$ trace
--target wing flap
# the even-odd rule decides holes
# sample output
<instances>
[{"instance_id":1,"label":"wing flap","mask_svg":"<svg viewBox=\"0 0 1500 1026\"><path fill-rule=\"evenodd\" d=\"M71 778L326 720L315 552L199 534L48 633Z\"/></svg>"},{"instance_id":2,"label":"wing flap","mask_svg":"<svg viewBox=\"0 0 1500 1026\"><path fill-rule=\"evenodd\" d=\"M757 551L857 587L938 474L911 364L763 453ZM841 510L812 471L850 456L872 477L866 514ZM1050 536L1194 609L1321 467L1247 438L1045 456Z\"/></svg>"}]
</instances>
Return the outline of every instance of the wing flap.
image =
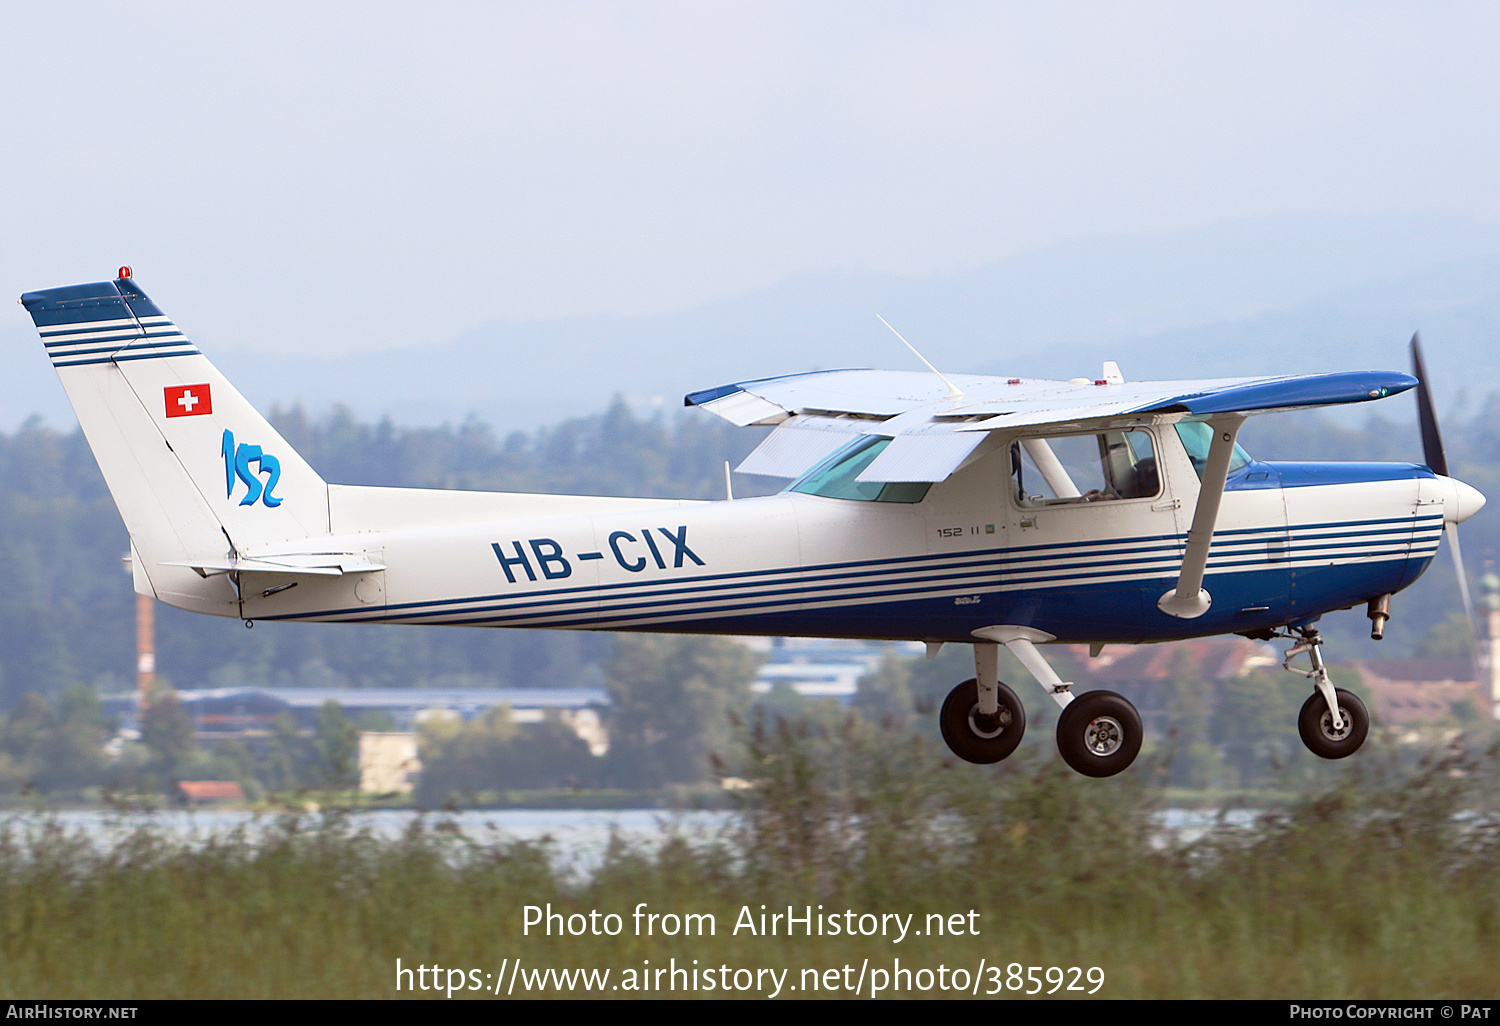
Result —
<instances>
[{"instance_id":1,"label":"wing flap","mask_svg":"<svg viewBox=\"0 0 1500 1026\"><path fill-rule=\"evenodd\" d=\"M939 482L945 480L962 465L979 445L987 439L985 434L944 433L897 434L875 460L856 479L871 482Z\"/></svg>"},{"instance_id":2,"label":"wing flap","mask_svg":"<svg viewBox=\"0 0 1500 1026\"><path fill-rule=\"evenodd\" d=\"M736 468L738 472L779 478L794 479L800 477L860 433L860 425L846 421L840 422L824 418L793 417L775 428Z\"/></svg>"}]
</instances>

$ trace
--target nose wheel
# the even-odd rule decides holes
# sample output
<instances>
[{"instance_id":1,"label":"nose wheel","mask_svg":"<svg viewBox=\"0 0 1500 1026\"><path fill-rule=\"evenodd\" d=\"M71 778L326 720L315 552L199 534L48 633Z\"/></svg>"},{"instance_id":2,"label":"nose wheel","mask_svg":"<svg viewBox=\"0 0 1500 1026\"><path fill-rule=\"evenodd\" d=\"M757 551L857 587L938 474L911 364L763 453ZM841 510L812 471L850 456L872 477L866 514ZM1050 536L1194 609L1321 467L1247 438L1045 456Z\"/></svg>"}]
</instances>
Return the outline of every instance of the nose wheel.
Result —
<instances>
[{"instance_id":1,"label":"nose wheel","mask_svg":"<svg viewBox=\"0 0 1500 1026\"><path fill-rule=\"evenodd\" d=\"M1341 721L1336 727L1327 701L1321 693L1315 691L1302 706L1298 721L1299 733L1305 746L1316 755L1326 759L1343 759L1359 749L1367 737L1369 726L1368 712L1362 701L1349 691L1340 688L1334 690Z\"/></svg>"}]
</instances>

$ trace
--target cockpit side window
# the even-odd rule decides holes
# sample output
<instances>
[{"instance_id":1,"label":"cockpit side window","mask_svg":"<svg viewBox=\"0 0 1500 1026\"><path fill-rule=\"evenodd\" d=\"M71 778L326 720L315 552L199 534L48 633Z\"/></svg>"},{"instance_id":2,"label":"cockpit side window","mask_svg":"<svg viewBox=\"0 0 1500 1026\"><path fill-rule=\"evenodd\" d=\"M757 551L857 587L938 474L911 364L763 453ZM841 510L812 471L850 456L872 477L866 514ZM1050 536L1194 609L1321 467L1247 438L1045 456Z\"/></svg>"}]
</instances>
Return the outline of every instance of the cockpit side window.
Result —
<instances>
[{"instance_id":1,"label":"cockpit side window","mask_svg":"<svg viewBox=\"0 0 1500 1026\"><path fill-rule=\"evenodd\" d=\"M1201 481L1213 438L1213 428L1203 420L1189 419L1181 421L1174 425L1176 432L1181 440L1194 469ZM1231 457L1228 472L1232 473L1252 462L1252 458L1236 442Z\"/></svg>"},{"instance_id":2,"label":"cockpit side window","mask_svg":"<svg viewBox=\"0 0 1500 1026\"><path fill-rule=\"evenodd\" d=\"M1153 438L1147 430L1135 430L1021 439L1011 445L1012 494L1021 508L1154 497L1161 491Z\"/></svg>"},{"instance_id":3,"label":"cockpit side window","mask_svg":"<svg viewBox=\"0 0 1500 1026\"><path fill-rule=\"evenodd\" d=\"M928 482L869 482L856 480L893 439L880 436L863 436L826 459L789 487L789 491L834 498L882 502L915 503L922 501L930 487Z\"/></svg>"}]
</instances>

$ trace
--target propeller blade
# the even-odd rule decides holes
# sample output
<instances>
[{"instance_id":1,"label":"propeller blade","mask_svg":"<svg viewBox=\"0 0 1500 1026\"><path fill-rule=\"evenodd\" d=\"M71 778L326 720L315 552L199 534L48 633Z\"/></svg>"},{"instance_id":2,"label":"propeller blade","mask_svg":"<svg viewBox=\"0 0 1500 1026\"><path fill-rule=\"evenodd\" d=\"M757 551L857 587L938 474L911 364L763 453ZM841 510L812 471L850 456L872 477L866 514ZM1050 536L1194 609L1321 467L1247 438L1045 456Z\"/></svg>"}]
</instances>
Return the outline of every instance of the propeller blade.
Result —
<instances>
[{"instance_id":1,"label":"propeller blade","mask_svg":"<svg viewBox=\"0 0 1500 1026\"><path fill-rule=\"evenodd\" d=\"M1467 619L1477 639L1477 623L1464 569L1458 537L1457 525L1451 522L1446 524L1444 532L1448 542L1453 559L1461 597Z\"/></svg>"},{"instance_id":2,"label":"propeller blade","mask_svg":"<svg viewBox=\"0 0 1500 1026\"><path fill-rule=\"evenodd\" d=\"M1419 333L1414 333L1411 343L1413 374L1418 380L1416 388L1419 423L1425 463L1435 473L1444 477L1451 477L1432 402L1421 351ZM1453 558L1456 576L1466 618L1477 647L1478 627L1461 554L1456 523L1450 521L1445 524L1444 531Z\"/></svg>"},{"instance_id":3,"label":"propeller blade","mask_svg":"<svg viewBox=\"0 0 1500 1026\"><path fill-rule=\"evenodd\" d=\"M1414 376L1419 380L1416 389L1420 433L1426 465L1440 476L1450 476L1442 442L1433 408L1424 365L1422 360L1419 333L1414 333L1410 343Z\"/></svg>"}]
</instances>

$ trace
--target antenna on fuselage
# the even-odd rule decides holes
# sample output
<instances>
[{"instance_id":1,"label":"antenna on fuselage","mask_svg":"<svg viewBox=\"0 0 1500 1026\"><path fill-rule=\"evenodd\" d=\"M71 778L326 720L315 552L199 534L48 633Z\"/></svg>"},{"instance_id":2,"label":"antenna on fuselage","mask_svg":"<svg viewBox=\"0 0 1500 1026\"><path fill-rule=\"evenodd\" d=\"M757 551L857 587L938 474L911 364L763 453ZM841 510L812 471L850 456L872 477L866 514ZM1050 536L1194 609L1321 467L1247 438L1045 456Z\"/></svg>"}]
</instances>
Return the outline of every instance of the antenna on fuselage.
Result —
<instances>
[{"instance_id":1,"label":"antenna on fuselage","mask_svg":"<svg viewBox=\"0 0 1500 1026\"><path fill-rule=\"evenodd\" d=\"M929 361L907 340L892 326L882 316L877 313L877 318L889 329L935 374L950 388L946 398L951 399L964 398L964 393L959 389Z\"/></svg>"}]
</instances>

